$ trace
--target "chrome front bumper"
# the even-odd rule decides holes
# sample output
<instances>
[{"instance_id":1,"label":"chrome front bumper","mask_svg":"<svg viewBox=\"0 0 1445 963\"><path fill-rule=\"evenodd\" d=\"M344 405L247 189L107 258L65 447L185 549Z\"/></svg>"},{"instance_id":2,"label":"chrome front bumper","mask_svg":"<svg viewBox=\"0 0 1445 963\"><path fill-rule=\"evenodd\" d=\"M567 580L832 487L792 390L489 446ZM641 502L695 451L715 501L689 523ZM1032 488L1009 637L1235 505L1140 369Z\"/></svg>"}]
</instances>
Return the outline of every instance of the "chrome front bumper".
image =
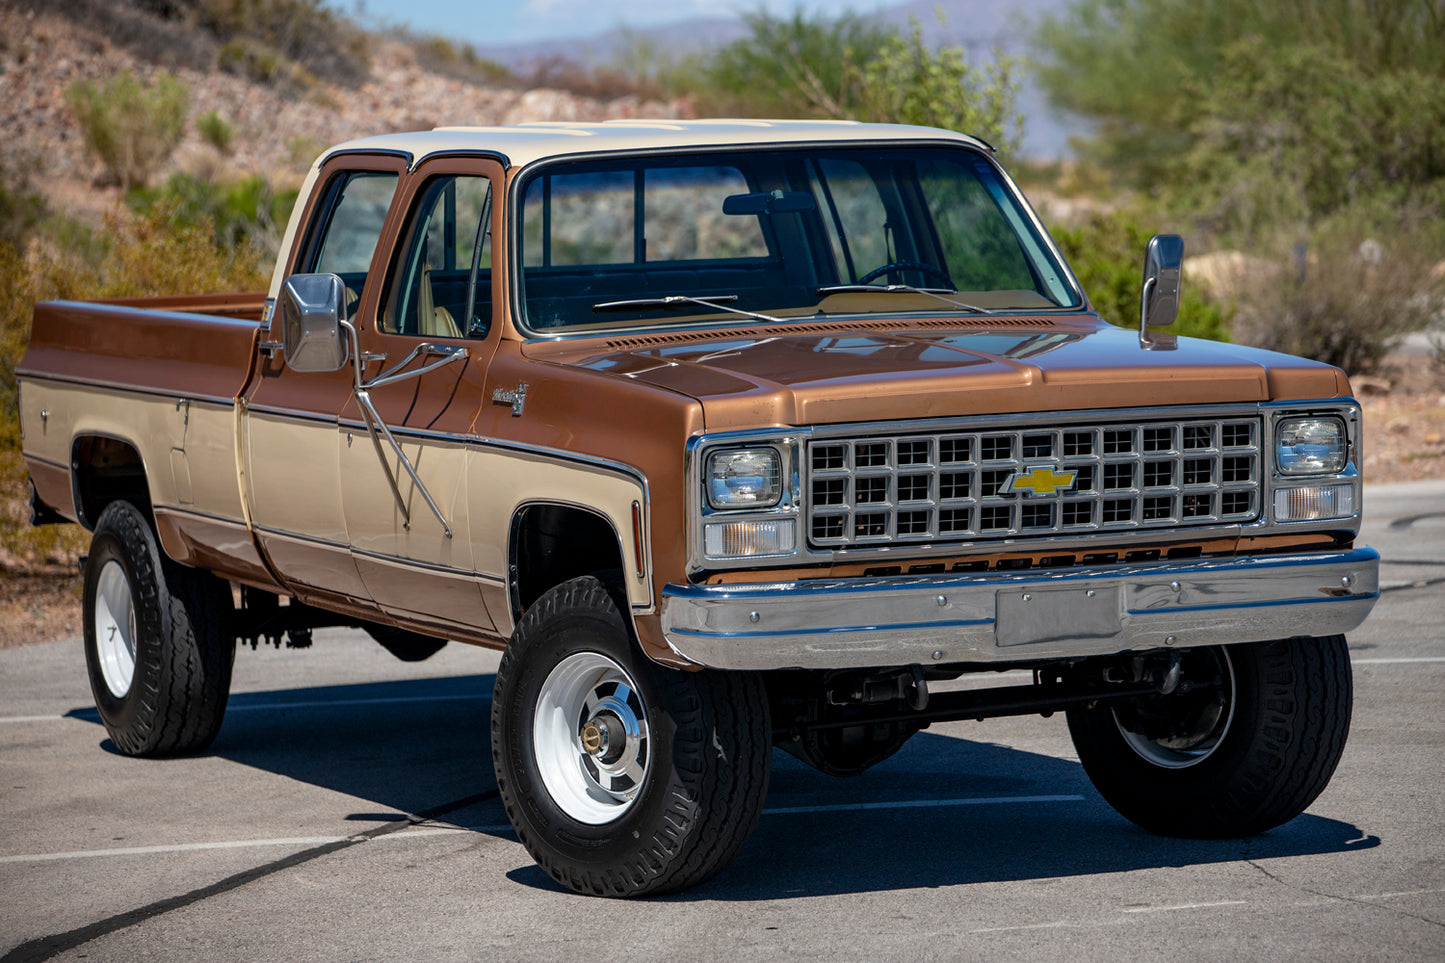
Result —
<instances>
[{"instance_id":1,"label":"chrome front bumper","mask_svg":"<svg viewBox=\"0 0 1445 963\"><path fill-rule=\"evenodd\" d=\"M1340 552L1003 573L839 579L719 586L668 585L663 592L662 627L669 644L681 657L700 665L726 669L837 668L961 662L1002 662L1101 655L1160 647L1228 644L1304 635L1323 636L1348 632L1364 621L1378 597L1378 552L1367 547Z\"/></svg>"}]
</instances>

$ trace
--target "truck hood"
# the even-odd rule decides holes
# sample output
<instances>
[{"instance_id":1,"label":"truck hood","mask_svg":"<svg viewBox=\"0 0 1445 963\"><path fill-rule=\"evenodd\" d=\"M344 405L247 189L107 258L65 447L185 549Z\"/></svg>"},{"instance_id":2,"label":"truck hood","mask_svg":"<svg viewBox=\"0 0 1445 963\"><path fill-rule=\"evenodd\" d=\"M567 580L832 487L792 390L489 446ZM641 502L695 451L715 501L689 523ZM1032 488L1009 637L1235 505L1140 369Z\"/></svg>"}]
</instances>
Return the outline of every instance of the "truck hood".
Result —
<instances>
[{"instance_id":1,"label":"truck hood","mask_svg":"<svg viewBox=\"0 0 1445 963\"><path fill-rule=\"evenodd\" d=\"M1137 332L1115 328L1090 315L1065 318L932 319L889 323L802 325L724 332L684 332L528 346L524 353L536 360L577 366L665 388L699 401L708 430L1082 409L1331 398L1349 395L1344 373L1328 365L1257 349L1187 338L1149 350L1140 347Z\"/></svg>"}]
</instances>

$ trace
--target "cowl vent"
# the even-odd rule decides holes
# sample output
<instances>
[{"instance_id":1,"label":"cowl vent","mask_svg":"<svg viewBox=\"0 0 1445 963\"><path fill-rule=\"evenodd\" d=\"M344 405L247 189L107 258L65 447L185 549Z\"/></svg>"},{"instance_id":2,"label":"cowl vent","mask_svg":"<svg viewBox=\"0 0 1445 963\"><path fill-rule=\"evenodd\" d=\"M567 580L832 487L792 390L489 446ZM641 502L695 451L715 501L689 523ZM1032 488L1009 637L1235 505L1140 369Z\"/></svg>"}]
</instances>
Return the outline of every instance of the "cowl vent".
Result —
<instances>
[{"instance_id":1,"label":"cowl vent","mask_svg":"<svg viewBox=\"0 0 1445 963\"><path fill-rule=\"evenodd\" d=\"M754 339L792 335L833 334L849 332L886 330L891 333L902 334L921 329L995 328L1053 328L1059 319L1045 316L977 316L973 317L901 321L897 319L881 320L860 320L753 326L735 329L677 332L653 335L639 335L607 340L606 347L616 350L629 350L682 343L723 340L739 337Z\"/></svg>"}]
</instances>

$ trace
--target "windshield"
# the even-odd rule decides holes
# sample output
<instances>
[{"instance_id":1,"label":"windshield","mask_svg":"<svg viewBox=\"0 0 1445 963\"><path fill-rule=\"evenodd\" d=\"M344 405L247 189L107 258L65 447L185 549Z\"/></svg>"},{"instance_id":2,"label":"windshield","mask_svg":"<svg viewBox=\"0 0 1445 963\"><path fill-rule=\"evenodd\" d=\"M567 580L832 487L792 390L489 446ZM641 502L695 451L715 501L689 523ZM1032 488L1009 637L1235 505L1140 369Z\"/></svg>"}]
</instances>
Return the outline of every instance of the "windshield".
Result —
<instances>
[{"instance_id":1,"label":"windshield","mask_svg":"<svg viewBox=\"0 0 1445 963\"><path fill-rule=\"evenodd\" d=\"M988 159L969 149L940 147L872 147L864 149L757 150L573 161L547 165L526 176L520 185L516 243L524 326L548 336L651 324L720 323L849 315L981 313L1079 309L1081 298L1016 198Z\"/></svg>"}]
</instances>

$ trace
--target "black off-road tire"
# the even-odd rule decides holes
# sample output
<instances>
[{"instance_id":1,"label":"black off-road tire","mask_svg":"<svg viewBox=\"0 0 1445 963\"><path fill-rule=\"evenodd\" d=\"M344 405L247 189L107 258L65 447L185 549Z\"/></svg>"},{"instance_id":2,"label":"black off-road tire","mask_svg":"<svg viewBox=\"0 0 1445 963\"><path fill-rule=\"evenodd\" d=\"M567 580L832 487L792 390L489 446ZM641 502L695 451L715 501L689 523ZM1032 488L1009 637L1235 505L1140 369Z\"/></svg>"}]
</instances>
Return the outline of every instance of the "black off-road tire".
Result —
<instances>
[{"instance_id":1,"label":"black off-road tire","mask_svg":"<svg viewBox=\"0 0 1445 963\"><path fill-rule=\"evenodd\" d=\"M84 578L84 638L88 673L96 704L111 741L121 753L134 756L158 756L199 751L212 743L221 726L228 698L235 652L232 599L228 583L202 570L182 566L162 554L146 515L129 501L115 501L104 510L95 527ZM127 687L117 693L103 671L97 628L97 597L103 573L111 563L119 567L106 576L114 587L117 571L123 574L133 614L133 674Z\"/></svg>"},{"instance_id":2,"label":"black off-road tire","mask_svg":"<svg viewBox=\"0 0 1445 963\"><path fill-rule=\"evenodd\" d=\"M384 648L402 662L421 662L433 656L448 644L447 640L390 626L375 624L366 624L366 631Z\"/></svg>"},{"instance_id":3,"label":"black off-road tire","mask_svg":"<svg viewBox=\"0 0 1445 963\"><path fill-rule=\"evenodd\" d=\"M1198 761L1174 760L1175 769L1150 760L1126 738L1120 713L1108 705L1071 709L1066 713L1071 734L1083 767L1100 793L1120 814L1154 834L1190 838L1236 838L1263 832L1299 816L1325 789L1345 748L1352 710L1352 676L1347 644L1343 635L1225 646L1210 651L1233 682L1233 713ZM1148 697L1158 709L1174 696Z\"/></svg>"},{"instance_id":4,"label":"black off-road tire","mask_svg":"<svg viewBox=\"0 0 1445 963\"><path fill-rule=\"evenodd\" d=\"M660 667L641 654L612 594L598 577L588 576L565 582L543 595L521 619L497 670L491 718L492 752L498 787L511 823L538 865L562 885L584 894L619 897L662 894L698 884L726 866L744 845L761 812L769 781L771 742L767 699L762 681L754 675L708 670L689 672ZM606 660L634 681L648 732L646 773L631 801L614 817L582 822L560 806L545 784L534 729L543 692L552 693L557 676L580 660ZM561 738L541 747L553 762L574 750ZM571 759L582 774L580 740Z\"/></svg>"}]
</instances>

